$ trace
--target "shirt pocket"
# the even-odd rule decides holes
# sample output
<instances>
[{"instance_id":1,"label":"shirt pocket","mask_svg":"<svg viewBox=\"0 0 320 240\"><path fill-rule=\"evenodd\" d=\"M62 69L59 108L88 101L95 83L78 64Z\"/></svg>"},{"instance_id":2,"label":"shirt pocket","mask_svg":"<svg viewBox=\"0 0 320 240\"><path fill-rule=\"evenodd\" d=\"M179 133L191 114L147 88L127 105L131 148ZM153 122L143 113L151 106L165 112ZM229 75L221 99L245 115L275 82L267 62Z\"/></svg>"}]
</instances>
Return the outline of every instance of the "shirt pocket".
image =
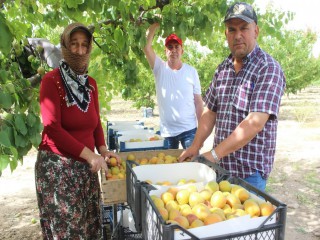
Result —
<instances>
[{"instance_id":1,"label":"shirt pocket","mask_svg":"<svg viewBox=\"0 0 320 240\"><path fill-rule=\"evenodd\" d=\"M254 82L249 80L250 81L245 81L237 87L236 92L234 97L233 106L237 109L245 112L248 113L250 108L250 103L252 95L254 88Z\"/></svg>"}]
</instances>

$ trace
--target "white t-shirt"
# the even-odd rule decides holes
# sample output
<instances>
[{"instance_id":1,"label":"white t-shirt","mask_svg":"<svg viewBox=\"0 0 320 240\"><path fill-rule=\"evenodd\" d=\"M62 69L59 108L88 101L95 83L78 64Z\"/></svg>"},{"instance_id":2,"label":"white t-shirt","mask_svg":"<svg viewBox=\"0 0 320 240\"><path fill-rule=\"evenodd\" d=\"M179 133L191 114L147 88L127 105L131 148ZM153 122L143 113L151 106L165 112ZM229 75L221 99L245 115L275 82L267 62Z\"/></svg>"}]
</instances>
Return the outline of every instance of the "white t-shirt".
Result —
<instances>
[{"instance_id":1,"label":"white t-shirt","mask_svg":"<svg viewBox=\"0 0 320 240\"><path fill-rule=\"evenodd\" d=\"M186 131L191 130L197 127L197 122L195 105L194 100L194 94L201 94L200 80L196 69L184 62L180 70L173 70L169 67L167 62L164 61L157 56L155 60L155 63L153 71L156 83L156 92L160 118L160 128L161 136L166 137L174 137Z\"/></svg>"}]
</instances>

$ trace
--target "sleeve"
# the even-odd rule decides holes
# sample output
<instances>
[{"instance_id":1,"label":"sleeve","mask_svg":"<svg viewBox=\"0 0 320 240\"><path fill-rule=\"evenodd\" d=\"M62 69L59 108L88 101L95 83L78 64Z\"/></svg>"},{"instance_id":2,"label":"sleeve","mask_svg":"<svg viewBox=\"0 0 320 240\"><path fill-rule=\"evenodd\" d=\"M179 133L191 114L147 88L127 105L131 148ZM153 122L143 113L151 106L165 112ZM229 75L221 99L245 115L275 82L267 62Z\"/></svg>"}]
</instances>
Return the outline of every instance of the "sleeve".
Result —
<instances>
[{"instance_id":1,"label":"sleeve","mask_svg":"<svg viewBox=\"0 0 320 240\"><path fill-rule=\"evenodd\" d=\"M65 130L61 127L61 100L60 96L62 92L59 88L61 88L60 84L57 84L56 81L62 81L58 77L48 74L50 75L45 75L41 82L40 91L40 108L44 130L50 139L55 144L57 148L65 152L78 157L85 146L80 142L72 136Z\"/></svg>"},{"instance_id":2,"label":"sleeve","mask_svg":"<svg viewBox=\"0 0 320 240\"><path fill-rule=\"evenodd\" d=\"M194 86L193 93L196 94L201 94L201 86L199 76L197 71L194 67L194 79L193 77L194 81Z\"/></svg>"},{"instance_id":3,"label":"sleeve","mask_svg":"<svg viewBox=\"0 0 320 240\"><path fill-rule=\"evenodd\" d=\"M101 123L100 112L99 102L98 95L98 90L96 82L92 78L92 85L93 85L95 90L93 92L94 101L98 122L97 126L94 132L95 145L97 149L101 146L105 146L106 145L104 135L104 131Z\"/></svg>"}]
</instances>

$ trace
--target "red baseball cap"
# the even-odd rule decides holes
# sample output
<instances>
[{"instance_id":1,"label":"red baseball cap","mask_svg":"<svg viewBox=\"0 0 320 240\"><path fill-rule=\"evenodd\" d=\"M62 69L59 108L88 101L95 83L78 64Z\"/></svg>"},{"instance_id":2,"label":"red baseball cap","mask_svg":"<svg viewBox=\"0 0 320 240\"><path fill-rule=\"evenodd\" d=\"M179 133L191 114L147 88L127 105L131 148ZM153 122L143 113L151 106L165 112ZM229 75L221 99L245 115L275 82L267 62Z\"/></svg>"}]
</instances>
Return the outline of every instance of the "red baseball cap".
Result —
<instances>
[{"instance_id":1,"label":"red baseball cap","mask_svg":"<svg viewBox=\"0 0 320 240\"><path fill-rule=\"evenodd\" d=\"M178 42L182 47L182 40L175 34L170 34L165 40L165 46L167 46L170 41L174 41Z\"/></svg>"}]
</instances>

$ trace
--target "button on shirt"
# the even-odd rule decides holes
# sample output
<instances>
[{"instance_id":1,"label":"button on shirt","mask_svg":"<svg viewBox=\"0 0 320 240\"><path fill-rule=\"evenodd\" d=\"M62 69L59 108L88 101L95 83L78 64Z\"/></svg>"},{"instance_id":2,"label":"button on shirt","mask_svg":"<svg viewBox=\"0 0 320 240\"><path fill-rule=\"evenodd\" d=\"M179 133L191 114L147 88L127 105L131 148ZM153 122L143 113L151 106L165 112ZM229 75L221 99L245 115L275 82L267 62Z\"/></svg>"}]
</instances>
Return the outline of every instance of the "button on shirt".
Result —
<instances>
[{"instance_id":1,"label":"button on shirt","mask_svg":"<svg viewBox=\"0 0 320 240\"><path fill-rule=\"evenodd\" d=\"M285 89L285 78L280 65L269 55L262 50L257 45L251 53L244 59L242 69L236 74L233 63L233 59L231 55L222 62L217 69L213 79L204 99L206 104L209 109L217 114L214 139L214 147L227 138L246 117L251 112L261 112L270 114L269 119L261 132L245 146L238 150L221 159L220 165L234 176L245 178L259 171L265 179L268 177L271 171L274 159L276 144L276 135L278 122L277 117L279 112L280 102Z\"/></svg>"}]
</instances>

